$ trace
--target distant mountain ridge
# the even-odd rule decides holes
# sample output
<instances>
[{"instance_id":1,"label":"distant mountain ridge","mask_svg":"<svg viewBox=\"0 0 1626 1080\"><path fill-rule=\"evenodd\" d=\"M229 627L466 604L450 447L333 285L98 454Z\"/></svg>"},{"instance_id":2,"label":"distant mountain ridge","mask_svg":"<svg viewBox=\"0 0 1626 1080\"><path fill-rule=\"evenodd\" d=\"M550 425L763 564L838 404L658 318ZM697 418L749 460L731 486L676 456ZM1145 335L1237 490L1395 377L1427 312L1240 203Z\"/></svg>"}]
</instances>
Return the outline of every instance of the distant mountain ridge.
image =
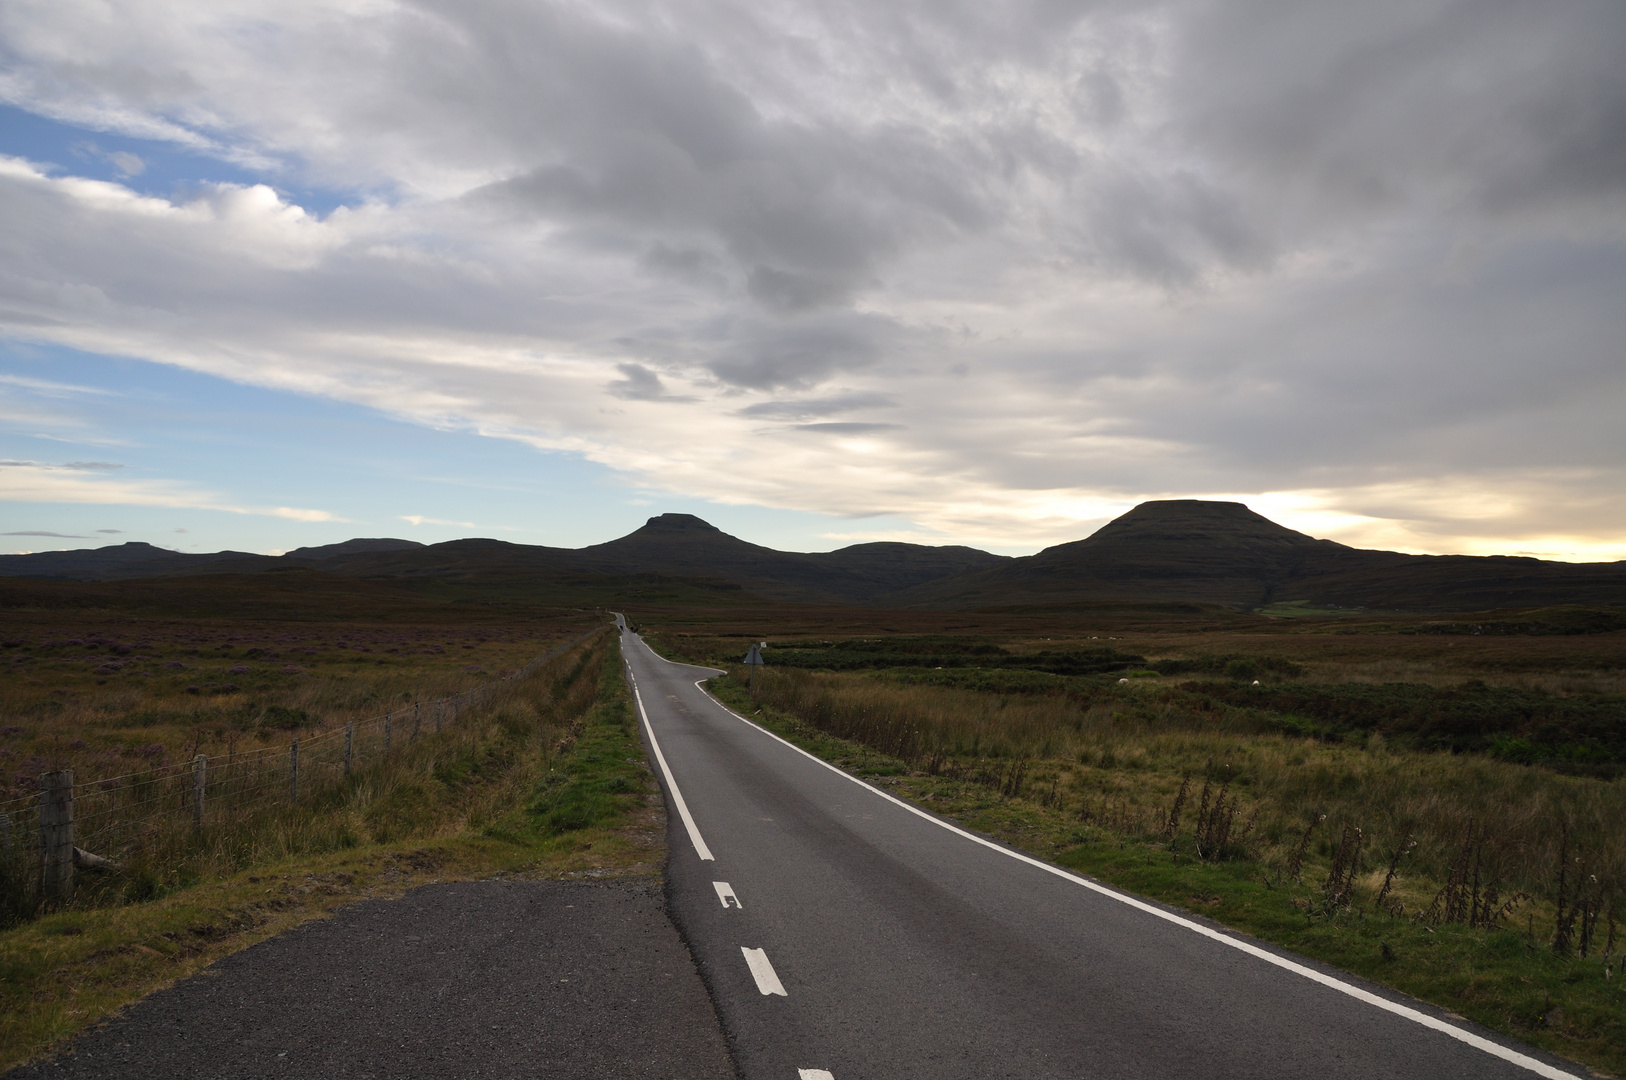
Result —
<instances>
[{"instance_id":1,"label":"distant mountain ridge","mask_svg":"<svg viewBox=\"0 0 1626 1080\"><path fill-rule=\"evenodd\" d=\"M777 601L949 608L1050 605L1100 601L1211 603L1246 610L1282 603L1415 611L1463 611L1562 604L1626 604L1626 563L1566 564L1521 557L1421 556L1354 548L1287 529L1237 503L1194 500L1144 502L1090 536L1019 559L967 547L880 543L861 544L825 553L784 552L743 541L690 514L661 514L625 537L579 549L516 544L490 539L466 539L431 545L383 537L294 550L278 557L230 551L196 556L137 543L76 551L0 556L0 576L106 580L299 568L378 580L423 580L485 584L542 579L581 583L642 576L683 579Z\"/></svg>"},{"instance_id":2,"label":"distant mountain ridge","mask_svg":"<svg viewBox=\"0 0 1626 1080\"><path fill-rule=\"evenodd\" d=\"M344 575L380 578L437 578L453 581L541 575L656 575L719 581L770 599L810 602L863 603L939 579L1000 565L1010 558L967 547L934 547L896 543L861 544L827 553L782 552L733 537L692 514L662 514L629 535L581 550L517 544L489 539L466 539L431 545L392 539L360 539L269 556L238 552L183 554L140 543L74 551L0 556L0 575L103 581L198 573L241 573L302 566Z\"/></svg>"}]
</instances>

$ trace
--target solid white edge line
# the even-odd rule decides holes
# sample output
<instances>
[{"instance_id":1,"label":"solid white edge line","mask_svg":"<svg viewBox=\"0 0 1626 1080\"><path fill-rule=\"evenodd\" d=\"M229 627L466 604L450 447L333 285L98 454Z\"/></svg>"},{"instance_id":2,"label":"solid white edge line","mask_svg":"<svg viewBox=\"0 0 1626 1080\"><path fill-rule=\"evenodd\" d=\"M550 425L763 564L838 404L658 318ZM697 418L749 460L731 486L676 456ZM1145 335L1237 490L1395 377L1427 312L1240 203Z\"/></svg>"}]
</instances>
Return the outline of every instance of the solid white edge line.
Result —
<instances>
[{"instance_id":1,"label":"solid white edge line","mask_svg":"<svg viewBox=\"0 0 1626 1080\"><path fill-rule=\"evenodd\" d=\"M1104 896L1194 932L1385 1011L1441 1033L1550 1080L1579 1080L1579 1074L1564 1071L1419 1011L1307 967L1241 939L1229 936L1160 908L1014 850L1008 849L942 820L846 772L737 713L710 694L699 679L694 685L723 711L840 776L919 817L982 846L1099 893Z\"/></svg>"},{"instance_id":2,"label":"solid white edge line","mask_svg":"<svg viewBox=\"0 0 1626 1080\"><path fill-rule=\"evenodd\" d=\"M741 946L741 950L762 996L789 996L768 959L764 949L754 949Z\"/></svg>"},{"instance_id":3,"label":"solid white edge line","mask_svg":"<svg viewBox=\"0 0 1626 1080\"><path fill-rule=\"evenodd\" d=\"M704 841L693 819L662 752L642 702L640 694L629 664L627 675L635 694L635 700L655 757L660 767L675 806L700 859L706 861L715 861L712 853Z\"/></svg>"}]
</instances>

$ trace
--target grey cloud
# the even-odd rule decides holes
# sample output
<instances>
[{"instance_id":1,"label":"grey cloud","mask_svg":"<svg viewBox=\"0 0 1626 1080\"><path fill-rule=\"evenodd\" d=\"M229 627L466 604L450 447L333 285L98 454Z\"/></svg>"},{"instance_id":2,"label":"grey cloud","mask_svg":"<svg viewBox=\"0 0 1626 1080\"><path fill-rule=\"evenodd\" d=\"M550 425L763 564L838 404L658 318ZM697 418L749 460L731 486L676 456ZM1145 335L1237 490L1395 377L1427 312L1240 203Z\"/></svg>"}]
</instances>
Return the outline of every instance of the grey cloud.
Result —
<instances>
[{"instance_id":1,"label":"grey cloud","mask_svg":"<svg viewBox=\"0 0 1626 1080\"><path fill-rule=\"evenodd\" d=\"M795 425L795 430L844 435L867 434L893 430L902 430L902 425L887 423L845 422L822 422Z\"/></svg>"},{"instance_id":2,"label":"grey cloud","mask_svg":"<svg viewBox=\"0 0 1626 1080\"><path fill-rule=\"evenodd\" d=\"M614 396L626 400L686 402L695 400L691 397L669 394L657 373L642 365L633 363L623 363L616 366L623 378L610 384L609 391Z\"/></svg>"},{"instance_id":3,"label":"grey cloud","mask_svg":"<svg viewBox=\"0 0 1626 1080\"><path fill-rule=\"evenodd\" d=\"M92 461L87 462L81 461L73 461L64 464L64 468L83 470L108 471L118 470L127 467L122 464Z\"/></svg>"},{"instance_id":4,"label":"grey cloud","mask_svg":"<svg viewBox=\"0 0 1626 1080\"><path fill-rule=\"evenodd\" d=\"M750 296L773 309L795 310L841 303L869 281L888 257L913 240L987 227L1001 212L982 188L986 150L967 138L896 124L867 126L765 116L703 52L658 32L612 29L593 19L540 11L523 15L503 8L510 21L493 27L490 10L463 5L438 12L481 57L470 57L469 71L505 57L516 37L544 55L529 57L519 77L497 91L515 96L479 113L490 122L523 129L529 153L546 160L468 195L471 203L577 221L587 217L625 232L631 242L693 249L696 243L726 251ZM461 69L418 89L440 101L470 94ZM533 34L517 33L512 21L531 22ZM520 132L492 132L506 141Z\"/></svg>"},{"instance_id":5,"label":"grey cloud","mask_svg":"<svg viewBox=\"0 0 1626 1080\"><path fill-rule=\"evenodd\" d=\"M1127 109L1124 90L1118 79L1105 65L1098 65L1080 74L1075 84L1074 107L1080 118L1090 126L1109 128L1115 125L1125 117Z\"/></svg>"},{"instance_id":6,"label":"grey cloud","mask_svg":"<svg viewBox=\"0 0 1626 1080\"><path fill-rule=\"evenodd\" d=\"M31 537L65 538L87 539L91 537L74 534L63 534L58 532L48 531L27 530L23 531L6 532L0 535L10 536Z\"/></svg>"},{"instance_id":7,"label":"grey cloud","mask_svg":"<svg viewBox=\"0 0 1626 1080\"><path fill-rule=\"evenodd\" d=\"M718 377L731 385L762 390L813 386L839 373L874 366L890 347L903 346L906 336L891 320L876 316L829 313L771 322L741 324L716 350L716 357L706 365Z\"/></svg>"},{"instance_id":8,"label":"grey cloud","mask_svg":"<svg viewBox=\"0 0 1626 1080\"><path fill-rule=\"evenodd\" d=\"M751 418L790 420L802 420L873 408L890 408L900 405L896 396L870 392L786 400L779 400L758 403L739 410L739 415Z\"/></svg>"},{"instance_id":9,"label":"grey cloud","mask_svg":"<svg viewBox=\"0 0 1626 1080\"><path fill-rule=\"evenodd\" d=\"M100 529L95 530L98 534L115 535L122 534L125 530L115 529Z\"/></svg>"},{"instance_id":10,"label":"grey cloud","mask_svg":"<svg viewBox=\"0 0 1626 1080\"><path fill-rule=\"evenodd\" d=\"M769 307L791 312L832 304L844 300L854 284L832 275L814 275L789 272L766 266L759 266L752 269L748 277L748 291L755 298Z\"/></svg>"},{"instance_id":11,"label":"grey cloud","mask_svg":"<svg viewBox=\"0 0 1626 1080\"><path fill-rule=\"evenodd\" d=\"M649 271L695 285L715 289L725 288L728 284L724 260L714 252L696 247L677 247L658 240L643 252L639 263Z\"/></svg>"},{"instance_id":12,"label":"grey cloud","mask_svg":"<svg viewBox=\"0 0 1626 1080\"><path fill-rule=\"evenodd\" d=\"M1180 171L1168 176L1133 175L1127 172L1097 177L1085 197L1095 211L1079 222L1071 238L1082 259L1114 271L1175 287L1197 282L1214 265L1257 271L1267 267L1274 253L1274 244L1259 222L1251 219L1232 194L1188 172Z\"/></svg>"},{"instance_id":13,"label":"grey cloud","mask_svg":"<svg viewBox=\"0 0 1626 1080\"><path fill-rule=\"evenodd\" d=\"M1182 103L1176 122L1194 145L1210 153L1259 199L1283 202L1300 213L1353 214L1431 197L1492 209L1567 205L1577 198L1605 198L1617 206L1626 186L1626 79L1626 10L1615 4L1577 5L1556 9L1511 2L1384 0L1357 8L1332 4L1285 9L1260 0L1193 8L1180 25L1175 98Z\"/></svg>"}]
</instances>

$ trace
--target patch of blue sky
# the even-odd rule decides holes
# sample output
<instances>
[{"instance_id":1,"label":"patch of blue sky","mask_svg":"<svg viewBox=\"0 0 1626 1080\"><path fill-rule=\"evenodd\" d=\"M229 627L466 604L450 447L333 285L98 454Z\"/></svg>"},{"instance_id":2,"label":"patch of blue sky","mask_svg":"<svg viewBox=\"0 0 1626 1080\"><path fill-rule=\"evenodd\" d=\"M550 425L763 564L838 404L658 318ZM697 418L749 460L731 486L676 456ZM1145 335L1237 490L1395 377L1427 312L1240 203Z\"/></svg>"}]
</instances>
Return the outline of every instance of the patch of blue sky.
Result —
<instances>
[{"instance_id":1,"label":"patch of blue sky","mask_svg":"<svg viewBox=\"0 0 1626 1080\"><path fill-rule=\"evenodd\" d=\"M845 545L828 534L906 531L908 523L887 516L857 522L809 513L746 505L725 505L661 490L574 454L544 452L514 441L419 426L352 404L245 385L171 366L34 344L0 342L0 459L52 468L34 475L105 485L115 494L90 501L0 501L0 552L55 550L138 540L181 551L279 551L364 536L395 536L432 543L471 535L572 548L603 542L633 531L654 513L689 512L752 542L790 550L824 550ZM321 511L333 520L305 520L277 515L277 511Z\"/></svg>"},{"instance_id":2,"label":"patch of blue sky","mask_svg":"<svg viewBox=\"0 0 1626 1080\"><path fill-rule=\"evenodd\" d=\"M53 172L118 183L138 193L180 202L199 186L223 183L242 185L266 184L313 215L325 216L338 207L362 202L366 193L315 187L298 182L296 163L265 169L255 169L229 159L228 154L215 155L169 141L128 136L114 132L90 129L43 117L14 106L0 104L0 153L54 167Z\"/></svg>"}]
</instances>

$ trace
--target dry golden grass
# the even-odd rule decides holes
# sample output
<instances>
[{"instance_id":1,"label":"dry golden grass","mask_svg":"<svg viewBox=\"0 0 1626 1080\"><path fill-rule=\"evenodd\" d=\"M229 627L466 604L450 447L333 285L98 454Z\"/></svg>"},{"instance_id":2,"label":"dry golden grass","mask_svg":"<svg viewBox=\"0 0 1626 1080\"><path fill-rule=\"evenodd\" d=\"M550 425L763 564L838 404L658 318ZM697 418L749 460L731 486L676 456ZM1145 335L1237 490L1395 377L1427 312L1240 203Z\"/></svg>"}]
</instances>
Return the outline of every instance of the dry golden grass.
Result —
<instances>
[{"instance_id":1,"label":"dry golden grass","mask_svg":"<svg viewBox=\"0 0 1626 1080\"><path fill-rule=\"evenodd\" d=\"M1504 888L1550 897L1557 880L1560 850L1566 844L1610 890L1626 879L1626 782L1575 777L1471 755L1389 751L1377 735L1363 746L1325 743L1244 729L1227 730L1210 715L1190 713L1168 702L1156 685L1131 685L1111 704L1088 705L1063 696L1003 695L935 686L905 685L871 675L767 669L760 679L757 698L826 732L898 755L919 769L1005 775L1013 761L1026 761L1026 790L1048 791L1082 815L1110 815L1138 834L1158 831L1184 775L1230 784L1245 815L1259 814L1252 832L1272 866L1309 822L1325 814L1328 824L1315 837L1322 844L1347 822L1364 829L1369 860L1413 837L1419 845L1405 860L1407 875L1443 876L1457 855L1471 822L1490 836Z\"/></svg>"},{"instance_id":2,"label":"dry golden grass","mask_svg":"<svg viewBox=\"0 0 1626 1080\"><path fill-rule=\"evenodd\" d=\"M483 622L407 623L148 618L54 611L8 611L4 647L0 652L0 802L34 791L41 773L70 767L81 780L126 774L203 753L211 756L287 743L294 734L330 729L417 701L449 696L513 670L599 622L591 613L566 613Z\"/></svg>"}]
</instances>

